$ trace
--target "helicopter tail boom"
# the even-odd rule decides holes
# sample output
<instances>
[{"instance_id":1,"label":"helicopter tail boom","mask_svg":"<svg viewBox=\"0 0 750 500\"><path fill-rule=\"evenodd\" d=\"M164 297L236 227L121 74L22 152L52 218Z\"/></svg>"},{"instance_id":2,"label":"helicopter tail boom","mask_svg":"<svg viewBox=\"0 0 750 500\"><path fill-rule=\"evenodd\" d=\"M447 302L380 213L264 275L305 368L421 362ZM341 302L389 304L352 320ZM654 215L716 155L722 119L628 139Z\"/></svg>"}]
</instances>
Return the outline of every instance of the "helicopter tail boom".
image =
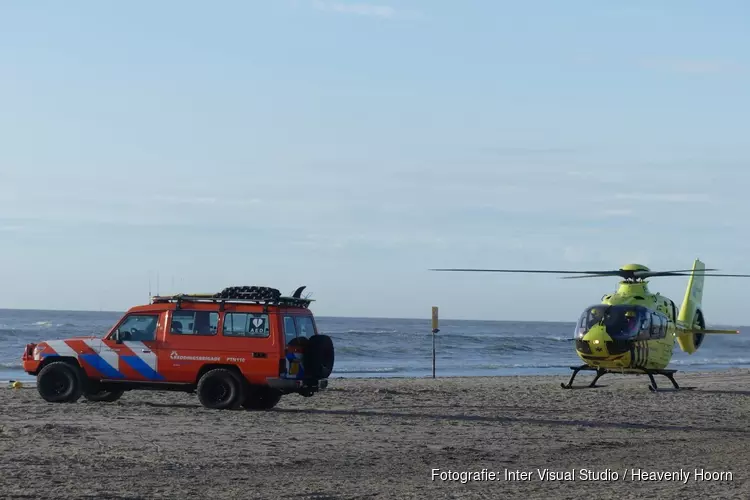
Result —
<instances>
[{"instance_id":1,"label":"helicopter tail boom","mask_svg":"<svg viewBox=\"0 0 750 500\"><path fill-rule=\"evenodd\" d=\"M738 330L734 330L712 329L683 329L676 335L679 337L684 337L693 335L698 334L738 334L741 332Z\"/></svg>"}]
</instances>

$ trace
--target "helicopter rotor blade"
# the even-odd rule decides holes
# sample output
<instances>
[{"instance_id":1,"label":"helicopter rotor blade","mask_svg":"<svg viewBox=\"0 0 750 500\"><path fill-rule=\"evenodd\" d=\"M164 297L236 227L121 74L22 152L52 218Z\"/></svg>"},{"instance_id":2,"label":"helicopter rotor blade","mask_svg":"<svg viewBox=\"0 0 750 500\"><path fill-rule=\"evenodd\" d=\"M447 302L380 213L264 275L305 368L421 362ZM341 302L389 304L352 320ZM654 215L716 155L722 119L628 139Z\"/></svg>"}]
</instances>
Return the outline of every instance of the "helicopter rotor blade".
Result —
<instances>
[{"instance_id":1,"label":"helicopter rotor blade","mask_svg":"<svg viewBox=\"0 0 750 500\"><path fill-rule=\"evenodd\" d=\"M748 274L729 274L705 273L706 269L699 272L669 271L663 272L634 272L630 277L644 279L651 277L683 276L702 276L707 277L711 276L720 277L750 277ZM561 279L575 279L584 278L599 277L602 275L594 274L588 274L590 275L570 276L561 277Z\"/></svg>"},{"instance_id":2,"label":"helicopter rotor blade","mask_svg":"<svg viewBox=\"0 0 750 500\"><path fill-rule=\"evenodd\" d=\"M685 269L681 270L659 271L635 271L635 273L641 275L641 274L648 275L658 275L666 273L667 275L673 273L693 273L696 271L693 269ZM712 268L706 268L697 271L699 272L714 271L718 271L718 269Z\"/></svg>"},{"instance_id":3,"label":"helicopter rotor blade","mask_svg":"<svg viewBox=\"0 0 750 500\"><path fill-rule=\"evenodd\" d=\"M505 273L560 274L573 275L575 276L561 276L560 279L574 279L618 276L628 280L643 279L654 277L681 276L705 276L728 277L750 277L750 274L712 274L719 269L709 268L696 270L692 269L674 270L668 271L626 270L622 269L606 271L583 271L561 270L519 269L493 269L471 268L436 268L429 271L448 272L470 272Z\"/></svg>"},{"instance_id":4,"label":"helicopter rotor blade","mask_svg":"<svg viewBox=\"0 0 750 500\"><path fill-rule=\"evenodd\" d=\"M620 270L615 274L627 278L643 278L655 276L671 276L684 275L688 276L694 274L692 269L690 270L684 270L662 271L657 272L649 271L626 271ZM591 273L589 274L579 276L561 277L561 279L573 279L595 277L608 276L608 275L596 273ZM713 271L718 269L704 269L700 271ZM688 273L686 274L680 274L682 273Z\"/></svg>"},{"instance_id":5,"label":"helicopter rotor blade","mask_svg":"<svg viewBox=\"0 0 750 500\"><path fill-rule=\"evenodd\" d=\"M712 277L710 276L719 277L750 277L750 274L724 274L702 273L683 273L685 274L677 273L667 274L664 276L699 276Z\"/></svg>"},{"instance_id":6,"label":"helicopter rotor blade","mask_svg":"<svg viewBox=\"0 0 750 500\"><path fill-rule=\"evenodd\" d=\"M483 272L506 273L534 273L557 274L587 274L604 275L609 276L616 275L621 271L581 271L559 270L533 270L511 269L488 269L466 268L441 268L439 269L428 269L431 271L467 272Z\"/></svg>"},{"instance_id":7,"label":"helicopter rotor blade","mask_svg":"<svg viewBox=\"0 0 750 500\"><path fill-rule=\"evenodd\" d=\"M591 278L602 277L621 276L621 274L619 273L607 274L600 273L596 273L598 274L589 274L574 276L563 276L559 278L562 279L570 279Z\"/></svg>"},{"instance_id":8,"label":"helicopter rotor blade","mask_svg":"<svg viewBox=\"0 0 750 500\"><path fill-rule=\"evenodd\" d=\"M653 272L647 272L637 273L636 276L640 278L660 277L671 276L682 276L705 275L709 275L703 271L713 271L708 269L707 269L696 272L691 271L693 270L675 271Z\"/></svg>"}]
</instances>

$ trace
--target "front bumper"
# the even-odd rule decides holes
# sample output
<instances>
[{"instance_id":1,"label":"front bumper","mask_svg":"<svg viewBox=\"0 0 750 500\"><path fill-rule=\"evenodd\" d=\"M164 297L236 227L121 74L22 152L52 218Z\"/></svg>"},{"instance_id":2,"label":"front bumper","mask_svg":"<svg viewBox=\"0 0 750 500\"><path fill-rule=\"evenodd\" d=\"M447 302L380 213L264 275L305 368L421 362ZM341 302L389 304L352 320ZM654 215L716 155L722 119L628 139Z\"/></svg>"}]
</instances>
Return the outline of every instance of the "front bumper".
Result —
<instances>
[{"instance_id":1,"label":"front bumper","mask_svg":"<svg viewBox=\"0 0 750 500\"><path fill-rule=\"evenodd\" d=\"M304 392L311 391L315 392L325 390L328 385L328 379L323 379L316 381L309 381L279 378L273 377L275 378L267 378L267 383L271 388L279 390L283 392Z\"/></svg>"},{"instance_id":2,"label":"front bumper","mask_svg":"<svg viewBox=\"0 0 750 500\"><path fill-rule=\"evenodd\" d=\"M41 361L32 359L23 359L22 364L23 370L28 374L32 375L36 375L39 369Z\"/></svg>"},{"instance_id":3,"label":"front bumper","mask_svg":"<svg viewBox=\"0 0 750 500\"><path fill-rule=\"evenodd\" d=\"M21 358L23 370L28 374L35 375L38 371L42 359L38 352L37 344L27 344Z\"/></svg>"}]
</instances>

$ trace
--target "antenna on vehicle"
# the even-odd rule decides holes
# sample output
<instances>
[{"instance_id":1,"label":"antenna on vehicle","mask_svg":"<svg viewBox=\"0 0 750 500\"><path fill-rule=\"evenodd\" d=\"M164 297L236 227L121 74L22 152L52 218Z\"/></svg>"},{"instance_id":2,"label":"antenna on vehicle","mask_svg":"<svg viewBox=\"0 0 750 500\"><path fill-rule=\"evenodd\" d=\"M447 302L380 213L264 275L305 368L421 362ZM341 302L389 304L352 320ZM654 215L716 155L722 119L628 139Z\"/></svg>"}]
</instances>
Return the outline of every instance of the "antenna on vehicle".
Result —
<instances>
[{"instance_id":1,"label":"antenna on vehicle","mask_svg":"<svg viewBox=\"0 0 750 500\"><path fill-rule=\"evenodd\" d=\"M159 295L159 273L157 270L156 277L156 287L157 295Z\"/></svg>"},{"instance_id":2,"label":"antenna on vehicle","mask_svg":"<svg viewBox=\"0 0 750 500\"><path fill-rule=\"evenodd\" d=\"M149 286L148 284L149 292L149 300L150 300L152 296L151 285L151 271L150 270L148 274L149 276L148 280L149 282Z\"/></svg>"}]
</instances>

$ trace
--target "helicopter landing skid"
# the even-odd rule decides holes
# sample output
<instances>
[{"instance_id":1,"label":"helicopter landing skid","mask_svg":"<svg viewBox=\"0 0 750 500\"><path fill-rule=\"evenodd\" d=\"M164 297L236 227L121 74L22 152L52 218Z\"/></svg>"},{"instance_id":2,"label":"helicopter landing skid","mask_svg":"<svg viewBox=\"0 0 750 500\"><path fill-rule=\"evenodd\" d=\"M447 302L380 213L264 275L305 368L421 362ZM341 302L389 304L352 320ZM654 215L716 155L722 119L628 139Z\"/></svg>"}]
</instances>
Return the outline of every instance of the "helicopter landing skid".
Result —
<instances>
[{"instance_id":1,"label":"helicopter landing skid","mask_svg":"<svg viewBox=\"0 0 750 500\"><path fill-rule=\"evenodd\" d=\"M666 389L675 391L682 389L692 389L692 387L681 388L674 379L674 375L678 370L662 370L640 369L642 373L630 372L630 374L647 374L650 380L649 390L652 392L660 392L666 390L664 389L659 389L653 375L661 375L667 377L673 385L673 389ZM561 383L561 387L565 389L573 389L572 383L578 373L583 370L590 371L595 371L596 375L592 382L587 387L594 388L599 378L608 373L620 374L624 372L610 370L603 368L598 368L587 365L577 366L578 367L570 366L573 373L568 383L566 384Z\"/></svg>"},{"instance_id":2,"label":"helicopter landing skid","mask_svg":"<svg viewBox=\"0 0 750 500\"><path fill-rule=\"evenodd\" d=\"M592 371L597 371L596 376L592 382L587 386L590 388L596 387L596 383L599 378L608 372L608 370L601 368L595 368L588 365L584 365L576 367L571 366L570 369L574 370L572 375L568 383L566 384L561 383L561 387L565 389L571 389L573 388L572 384L579 371L583 370Z\"/></svg>"}]
</instances>

